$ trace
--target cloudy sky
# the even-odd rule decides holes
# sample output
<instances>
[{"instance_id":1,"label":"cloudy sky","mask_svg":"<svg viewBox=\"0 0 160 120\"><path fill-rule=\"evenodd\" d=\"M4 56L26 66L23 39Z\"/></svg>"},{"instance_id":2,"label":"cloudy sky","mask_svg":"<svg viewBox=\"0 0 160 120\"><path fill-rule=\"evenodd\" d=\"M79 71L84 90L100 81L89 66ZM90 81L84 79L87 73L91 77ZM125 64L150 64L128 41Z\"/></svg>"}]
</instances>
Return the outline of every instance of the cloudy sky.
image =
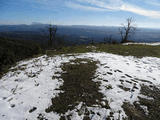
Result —
<instances>
[{"instance_id":1,"label":"cloudy sky","mask_svg":"<svg viewBox=\"0 0 160 120\"><path fill-rule=\"evenodd\" d=\"M97 25L104 26L102 25L109 26L117 26L124 22L126 18L131 17L133 17L136 21L137 27L141 27L160 28L160 0L0 0L0 24L30 24L33 22L48 23L52 23L64 25Z\"/></svg>"}]
</instances>

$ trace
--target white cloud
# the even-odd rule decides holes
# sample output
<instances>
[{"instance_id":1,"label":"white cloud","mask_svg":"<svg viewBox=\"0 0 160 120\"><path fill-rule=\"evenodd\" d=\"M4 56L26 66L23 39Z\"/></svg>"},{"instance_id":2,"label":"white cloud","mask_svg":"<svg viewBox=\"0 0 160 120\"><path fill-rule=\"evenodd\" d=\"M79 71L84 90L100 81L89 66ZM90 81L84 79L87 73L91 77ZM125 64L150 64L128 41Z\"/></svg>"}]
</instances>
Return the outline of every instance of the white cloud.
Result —
<instances>
[{"instance_id":1,"label":"white cloud","mask_svg":"<svg viewBox=\"0 0 160 120\"><path fill-rule=\"evenodd\" d=\"M136 14L149 17L156 18L160 18L160 11L147 10L139 7L127 4L125 6L125 4L121 6L120 10L125 11L131 12Z\"/></svg>"},{"instance_id":2,"label":"white cloud","mask_svg":"<svg viewBox=\"0 0 160 120\"><path fill-rule=\"evenodd\" d=\"M77 0L77 1L85 3L83 2L85 2L89 4L94 5L97 7L103 8L106 9L115 10L119 9L120 5L122 5L122 0L113 0L115 1L111 0Z\"/></svg>"},{"instance_id":3,"label":"white cloud","mask_svg":"<svg viewBox=\"0 0 160 120\"><path fill-rule=\"evenodd\" d=\"M115 1L111 0L75 0L79 3L68 2L67 5L68 6L72 8L84 9L85 10L102 11L106 11L104 10L109 11L109 10L116 11L125 11L133 13L140 15L149 17L154 18L160 18L160 11L151 10L145 9L136 5L131 4L123 1L124 0L113 0ZM155 1L151 4L154 4L158 1L156 0L152 0ZM145 2L149 1L150 0L145 0ZM86 4L87 5L82 5L82 4Z\"/></svg>"},{"instance_id":4,"label":"white cloud","mask_svg":"<svg viewBox=\"0 0 160 120\"><path fill-rule=\"evenodd\" d=\"M70 2L68 2L65 4L69 7L77 9L80 9L94 11L107 11L107 9L95 7L88 6L82 5L76 3Z\"/></svg>"}]
</instances>

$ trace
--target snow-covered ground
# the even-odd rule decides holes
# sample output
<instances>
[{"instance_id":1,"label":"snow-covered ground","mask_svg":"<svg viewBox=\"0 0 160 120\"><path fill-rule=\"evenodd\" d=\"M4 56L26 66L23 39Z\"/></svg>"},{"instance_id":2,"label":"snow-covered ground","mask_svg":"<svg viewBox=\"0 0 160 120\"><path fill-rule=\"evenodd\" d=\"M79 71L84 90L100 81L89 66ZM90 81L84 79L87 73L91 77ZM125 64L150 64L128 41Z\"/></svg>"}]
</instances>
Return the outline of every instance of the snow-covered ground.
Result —
<instances>
[{"instance_id":1,"label":"snow-covered ground","mask_svg":"<svg viewBox=\"0 0 160 120\"><path fill-rule=\"evenodd\" d=\"M159 86L160 82L160 59L151 57L135 58L131 56L127 57L112 54L104 53L83 53L85 54L65 55L58 55L54 57L43 56L26 61L22 61L18 63L16 67L12 68L0 81L0 120L33 120L38 118L36 117L44 117L49 120L59 120L60 116L58 113L46 113L45 109L51 105L51 98L55 97L61 92L58 88L63 84L63 80L52 76L59 76L62 71L60 67L61 64L68 62L77 58L86 58L94 60L99 62L97 64L98 68L96 72L95 77L93 81L100 81L100 92L104 94L104 98L103 99L109 102L110 109L101 108L97 106L93 107L88 107L88 109L94 111L94 113L100 113L98 114L94 114L89 117L93 120L103 120L108 116L110 112L113 112L113 117L110 118L115 119L126 117L126 115L122 107L123 102L128 102L133 103L134 101L138 101L138 96L146 97L140 94L141 84L149 85L151 84ZM66 114L72 114L72 120L83 120L83 115L80 116L76 111L77 109L81 109L81 102L75 109L66 113ZM128 88L125 90L121 88Z\"/></svg>"},{"instance_id":2,"label":"snow-covered ground","mask_svg":"<svg viewBox=\"0 0 160 120\"><path fill-rule=\"evenodd\" d=\"M128 45L133 44L138 45L136 44L143 45L147 45L156 46L160 45L160 42L148 43L135 43L129 42L131 43L125 43L122 45Z\"/></svg>"}]
</instances>

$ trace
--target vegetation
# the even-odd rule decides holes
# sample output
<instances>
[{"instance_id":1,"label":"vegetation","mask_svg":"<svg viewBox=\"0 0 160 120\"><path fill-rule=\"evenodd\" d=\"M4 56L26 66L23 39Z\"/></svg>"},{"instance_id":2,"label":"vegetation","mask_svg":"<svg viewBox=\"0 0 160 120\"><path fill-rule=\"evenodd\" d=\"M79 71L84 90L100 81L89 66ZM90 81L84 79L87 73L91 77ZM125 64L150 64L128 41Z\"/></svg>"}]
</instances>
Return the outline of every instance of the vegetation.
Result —
<instances>
[{"instance_id":1,"label":"vegetation","mask_svg":"<svg viewBox=\"0 0 160 120\"><path fill-rule=\"evenodd\" d=\"M53 26L50 24L48 29L49 33L49 38L48 47L51 48L55 48L56 46L56 38L57 26Z\"/></svg>"},{"instance_id":2,"label":"vegetation","mask_svg":"<svg viewBox=\"0 0 160 120\"><path fill-rule=\"evenodd\" d=\"M145 85L142 85L141 88L141 94L142 94L148 97L148 99L146 98L139 97L139 102L134 102L134 104L132 105L129 103L124 103L123 107L126 113L129 118L127 119L132 120L160 120L160 113L159 115L160 111L159 107L160 105L160 89L155 86L149 86L149 87ZM142 108L142 106L146 106L147 108L147 110Z\"/></svg>"},{"instance_id":3,"label":"vegetation","mask_svg":"<svg viewBox=\"0 0 160 120\"><path fill-rule=\"evenodd\" d=\"M66 46L62 45L64 44L66 44L62 42L61 44L60 42L56 50L48 50L45 52L49 55L52 55L73 53L77 53L96 52L105 52L110 53L127 56L132 55L130 56L141 57L149 56L156 57L160 57L160 46L156 46L140 45L131 45L113 44L103 44L85 45ZM40 53L42 51L39 45L34 43L35 42L29 42L21 40L14 40L2 38L0 38L0 76L8 70L8 68L16 62L23 59L27 58ZM57 41L61 42L61 39L58 39L57 37Z\"/></svg>"},{"instance_id":4,"label":"vegetation","mask_svg":"<svg viewBox=\"0 0 160 120\"><path fill-rule=\"evenodd\" d=\"M60 95L52 99L52 104L48 109L47 107L46 112L56 112L62 114L66 113L69 110L73 110L78 105L82 102L82 111L85 107L85 110L83 111L85 114L85 118L89 118L89 112L87 109L87 107L91 107L95 105L98 105L105 108L109 108L108 102L103 100L103 94L99 92L99 83L92 81L93 78L97 67L95 61L92 61L88 59L76 59L62 65L62 68L64 72L61 75L61 76L64 81L63 86L62 86L59 88L63 91L65 91L58 94ZM100 103L103 101L105 104Z\"/></svg>"},{"instance_id":5,"label":"vegetation","mask_svg":"<svg viewBox=\"0 0 160 120\"><path fill-rule=\"evenodd\" d=\"M0 38L0 78L3 73L7 72L8 68L12 65L16 63L17 61L27 58L32 57L34 55L41 53L41 48L36 44L32 42L28 42L20 40L13 40L2 38Z\"/></svg>"},{"instance_id":6,"label":"vegetation","mask_svg":"<svg viewBox=\"0 0 160 120\"><path fill-rule=\"evenodd\" d=\"M120 55L129 56L142 57L149 56L156 57L160 57L160 46L156 46L142 45L130 45L114 44L115 45L111 44L95 44L94 46L90 45L86 46L88 45L71 46L67 47L61 47L63 48L56 50L58 51L51 51L53 50L47 51L48 56L49 55L63 54L70 53L78 53L95 52L104 52L116 54Z\"/></svg>"},{"instance_id":7,"label":"vegetation","mask_svg":"<svg viewBox=\"0 0 160 120\"><path fill-rule=\"evenodd\" d=\"M121 37L121 43L124 43L130 41L128 39L130 35L131 35L135 32L136 28L134 24L133 25L134 21L133 18L129 18L126 20L127 24L126 25L122 24L122 26L119 30Z\"/></svg>"},{"instance_id":8,"label":"vegetation","mask_svg":"<svg viewBox=\"0 0 160 120\"><path fill-rule=\"evenodd\" d=\"M59 87L63 92L59 93L59 96L55 97L56 98L51 99L52 105L46 109L46 112L56 112L61 114L61 119L65 118L63 115L69 110L73 110L76 106L82 103L82 110L80 107L79 113L80 115L83 108L85 115L85 119L89 119L89 113L93 111L87 111L87 107L94 107L94 105L97 105L107 109L109 109L108 102L103 100L103 93L98 92L99 88L99 83L92 81L97 67L96 64L97 62L86 59L77 59L63 64L61 67L64 72L61 73L61 77L64 81L63 86ZM160 57L160 46L138 45L133 45L111 44L94 44L94 46L92 42L92 45L66 46L68 47L62 46L56 48L58 49L50 50L45 51L49 56L60 54L78 53L95 52L105 52L110 53L127 56L132 55L130 56L141 57L149 56L156 57ZM0 38L0 76L7 71L10 66L14 64L18 61L27 58L31 57L42 52L40 46L32 42L28 42L20 40L15 40ZM130 120L134 119L143 120L152 120L150 119L158 120L160 119L159 112L160 112L159 108L160 104L159 100L160 98L160 90L157 88L152 86L148 87L143 85L140 93L146 96L153 98L154 99L146 99L139 96L139 103L135 102L133 105L129 103L124 103L122 106ZM149 113L147 116L145 111L142 109L141 105L147 106ZM130 91L130 88L125 87L121 86L118 87L126 91ZM34 107L28 111L31 113L38 108ZM108 89L112 89L112 86L109 85L105 87ZM41 113L37 118L41 118ZM107 72L109 75L113 73ZM105 105L101 103L105 101ZM125 74L126 76L130 77L129 75ZM69 117L71 116L66 116Z\"/></svg>"},{"instance_id":9,"label":"vegetation","mask_svg":"<svg viewBox=\"0 0 160 120\"><path fill-rule=\"evenodd\" d=\"M119 44L115 45L104 45L102 44L97 46L97 51L105 52L121 55L128 56L143 57L149 56L154 57L160 57L160 46L156 46L142 45L123 45Z\"/></svg>"}]
</instances>

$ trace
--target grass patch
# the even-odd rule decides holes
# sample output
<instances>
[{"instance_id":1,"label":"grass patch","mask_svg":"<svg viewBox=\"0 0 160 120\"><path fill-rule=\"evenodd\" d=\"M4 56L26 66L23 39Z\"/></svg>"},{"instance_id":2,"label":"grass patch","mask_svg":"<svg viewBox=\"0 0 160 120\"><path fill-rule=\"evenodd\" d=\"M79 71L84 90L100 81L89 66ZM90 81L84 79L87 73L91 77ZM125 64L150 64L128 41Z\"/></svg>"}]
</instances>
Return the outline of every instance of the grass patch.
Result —
<instances>
[{"instance_id":1,"label":"grass patch","mask_svg":"<svg viewBox=\"0 0 160 120\"><path fill-rule=\"evenodd\" d=\"M129 56L142 57L149 56L156 57L160 57L160 46L156 46L142 45L120 45L122 44L110 45L101 44L96 46L97 47L97 51L106 52L116 54L127 56L128 56L131 55Z\"/></svg>"},{"instance_id":2,"label":"grass patch","mask_svg":"<svg viewBox=\"0 0 160 120\"><path fill-rule=\"evenodd\" d=\"M47 50L46 53L48 56L52 56L62 54L77 53L81 53L92 52L94 48L90 47L92 46L87 47L86 45L79 45L75 46L72 46L64 47L60 49L54 50Z\"/></svg>"},{"instance_id":3,"label":"grass patch","mask_svg":"<svg viewBox=\"0 0 160 120\"><path fill-rule=\"evenodd\" d=\"M160 89L155 86L150 87L143 85L141 88L141 93L146 96L153 98L154 99L149 99L139 98L140 100L140 104L147 106L149 112L148 117L150 120L152 119L153 120L160 120L160 113L159 115L160 111Z\"/></svg>"},{"instance_id":4,"label":"grass patch","mask_svg":"<svg viewBox=\"0 0 160 120\"><path fill-rule=\"evenodd\" d=\"M144 112L143 111L138 109L133 105L129 103L125 102L122 107L123 107L123 108L125 112L128 117L128 118L125 119L129 120L148 120Z\"/></svg>"},{"instance_id":5,"label":"grass patch","mask_svg":"<svg viewBox=\"0 0 160 120\"><path fill-rule=\"evenodd\" d=\"M153 98L154 99L150 99L139 97L139 102L134 102L134 104L132 105L128 103L124 103L123 106L122 106L126 113L129 118L129 120L134 120L132 119L139 120L160 120L160 113L159 115L160 111L160 89L155 86L149 87L145 85L142 85L141 88L141 94L145 95L145 96ZM146 111L140 106L146 106L147 108L148 113L146 113Z\"/></svg>"},{"instance_id":6,"label":"grass patch","mask_svg":"<svg viewBox=\"0 0 160 120\"><path fill-rule=\"evenodd\" d=\"M103 98L103 94L99 92L99 83L93 82L92 80L94 76L95 72L97 68L96 64L97 62L86 59L76 59L76 60L68 62L69 63L64 63L62 66L63 71L66 71L61 74L62 79L64 80L64 84L60 88L63 92L59 94L60 95L56 97L51 100L52 101L52 105L46 109L46 112L56 112L62 114L63 114L69 110L71 110L75 109L75 106L79 105L80 102L84 103L83 104L83 109L85 106L85 118L89 117L89 112L87 111L87 107L92 107L96 105L100 106L104 108L109 108L108 102L101 99ZM70 62L73 63L75 64L70 64ZM102 105L102 100L103 102L103 104ZM63 115L62 118L64 117ZM105 101L105 105L104 103Z\"/></svg>"},{"instance_id":7,"label":"grass patch","mask_svg":"<svg viewBox=\"0 0 160 120\"><path fill-rule=\"evenodd\" d=\"M92 51L97 52L104 52L116 54L126 56L132 56L139 57L139 58L147 56L156 57L160 57L160 46L141 45L130 45L114 44L116 45L112 44L95 44L94 46L90 45L87 46L87 45L72 46L68 47L64 47L61 49L55 51L51 50L46 52L48 56L49 55L51 56L59 54L78 53L79 53L94 52Z\"/></svg>"}]
</instances>

